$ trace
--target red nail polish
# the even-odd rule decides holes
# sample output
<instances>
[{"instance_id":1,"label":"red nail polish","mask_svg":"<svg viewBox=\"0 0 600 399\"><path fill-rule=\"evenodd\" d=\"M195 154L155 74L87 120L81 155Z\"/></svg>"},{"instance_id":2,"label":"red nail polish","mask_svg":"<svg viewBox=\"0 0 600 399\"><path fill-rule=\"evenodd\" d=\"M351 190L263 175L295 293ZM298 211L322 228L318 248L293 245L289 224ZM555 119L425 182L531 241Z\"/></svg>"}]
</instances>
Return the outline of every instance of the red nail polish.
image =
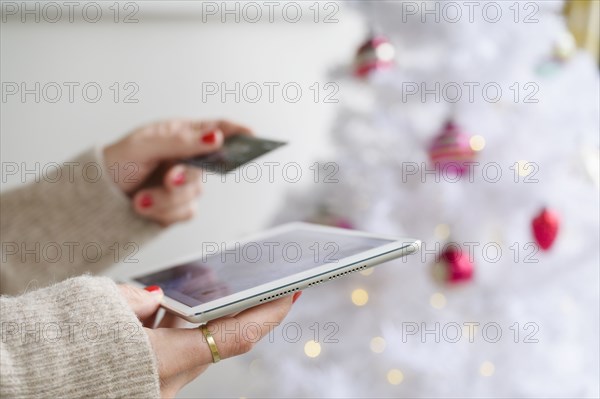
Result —
<instances>
[{"instance_id":1,"label":"red nail polish","mask_svg":"<svg viewBox=\"0 0 600 399\"><path fill-rule=\"evenodd\" d=\"M302 292L302 291L298 292L293 295L292 301L292 304L296 302L299 297L301 296Z\"/></svg>"},{"instance_id":2,"label":"red nail polish","mask_svg":"<svg viewBox=\"0 0 600 399\"><path fill-rule=\"evenodd\" d=\"M154 292L158 292L162 289L157 285L153 285L151 286L145 287L144 290L145 290L152 293Z\"/></svg>"},{"instance_id":3,"label":"red nail polish","mask_svg":"<svg viewBox=\"0 0 600 399\"><path fill-rule=\"evenodd\" d=\"M216 132L214 131L212 131L202 136L201 141L206 144L213 144L216 142L217 138Z\"/></svg>"},{"instance_id":4,"label":"red nail polish","mask_svg":"<svg viewBox=\"0 0 600 399\"><path fill-rule=\"evenodd\" d=\"M148 194L144 194L141 198L139 202L141 207L144 208L148 208L152 206L153 205L153 201L152 197Z\"/></svg>"},{"instance_id":5,"label":"red nail polish","mask_svg":"<svg viewBox=\"0 0 600 399\"><path fill-rule=\"evenodd\" d=\"M185 172L183 171L181 171L174 176L173 180L173 184L177 186L183 185L185 182Z\"/></svg>"}]
</instances>

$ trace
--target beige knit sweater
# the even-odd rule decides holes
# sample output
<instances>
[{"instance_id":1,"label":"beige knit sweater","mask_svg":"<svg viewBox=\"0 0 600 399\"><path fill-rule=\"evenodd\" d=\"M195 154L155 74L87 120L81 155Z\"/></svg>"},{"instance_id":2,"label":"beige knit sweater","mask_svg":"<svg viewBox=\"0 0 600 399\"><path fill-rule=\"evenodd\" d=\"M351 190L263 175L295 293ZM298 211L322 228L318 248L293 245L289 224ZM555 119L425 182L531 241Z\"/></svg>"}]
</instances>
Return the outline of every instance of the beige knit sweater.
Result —
<instances>
[{"instance_id":1,"label":"beige knit sweater","mask_svg":"<svg viewBox=\"0 0 600 399\"><path fill-rule=\"evenodd\" d=\"M156 225L138 217L132 212L128 198L118 190L109 171L105 169L99 150L90 150L51 175L42 176L40 180L0 196L1 267L0 292L1 339L0 344L0 397L11 397L138 397L148 398L160 396L156 361L149 341L138 319L118 292L116 285L109 278L84 276L68 278L90 272L97 272L129 255L160 230ZM131 267L143 267L134 263Z\"/></svg>"}]
</instances>

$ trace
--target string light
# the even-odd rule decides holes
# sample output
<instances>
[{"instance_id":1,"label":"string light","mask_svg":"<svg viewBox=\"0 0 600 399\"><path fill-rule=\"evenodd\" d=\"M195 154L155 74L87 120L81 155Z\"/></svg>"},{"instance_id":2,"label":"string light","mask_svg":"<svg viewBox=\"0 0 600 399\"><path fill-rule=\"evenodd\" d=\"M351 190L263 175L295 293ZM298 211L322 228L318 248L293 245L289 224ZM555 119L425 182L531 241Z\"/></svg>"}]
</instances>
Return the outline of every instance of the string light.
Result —
<instances>
[{"instance_id":1,"label":"string light","mask_svg":"<svg viewBox=\"0 0 600 399\"><path fill-rule=\"evenodd\" d=\"M464 339L475 339L471 337L473 337L477 334L479 330L477 325L473 323L467 323L469 324L464 324L462 330L463 336L467 338Z\"/></svg>"},{"instance_id":2,"label":"string light","mask_svg":"<svg viewBox=\"0 0 600 399\"><path fill-rule=\"evenodd\" d=\"M393 60L395 52L395 50L393 46L389 43L383 43L378 46L375 50L377 57L383 61L389 61Z\"/></svg>"},{"instance_id":3,"label":"string light","mask_svg":"<svg viewBox=\"0 0 600 399\"><path fill-rule=\"evenodd\" d=\"M321 345L317 342L313 340L309 340L311 341L307 341L304 347L304 351L306 355L307 356L311 358L315 358L320 355L321 351Z\"/></svg>"},{"instance_id":4,"label":"string light","mask_svg":"<svg viewBox=\"0 0 600 399\"><path fill-rule=\"evenodd\" d=\"M369 298L368 295L367 291L363 289L356 289L352 292L351 299L352 297L352 302L357 306L363 306L367 303Z\"/></svg>"},{"instance_id":5,"label":"string light","mask_svg":"<svg viewBox=\"0 0 600 399\"><path fill-rule=\"evenodd\" d=\"M440 224L439 224L435 227L434 232L435 237L439 240L447 240L450 235L450 229L448 225L443 223L442 223Z\"/></svg>"},{"instance_id":6,"label":"string light","mask_svg":"<svg viewBox=\"0 0 600 399\"><path fill-rule=\"evenodd\" d=\"M433 294L432 294L430 298L430 303L433 308L437 309L441 309L445 307L447 302L446 297L442 294L438 292Z\"/></svg>"},{"instance_id":7,"label":"string light","mask_svg":"<svg viewBox=\"0 0 600 399\"><path fill-rule=\"evenodd\" d=\"M389 383L393 385L397 385L401 384L404 378L403 374L400 370L396 369L392 369L388 371L387 375L387 379Z\"/></svg>"},{"instance_id":8,"label":"string light","mask_svg":"<svg viewBox=\"0 0 600 399\"><path fill-rule=\"evenodd\" d=\"M487 377L489 377L493 375L495 371L495 367L494 364L489 361L484 361L481 365L479 370L481 375Z\"/></svg>"},{"instance_id":9,"label":"string light","mask_svg":"<svg viewBox=\"0 0 600 399\"><path fill-rule=\"evenodd\" d=\"M480 151L485 147L486 143L485 138L480 135L475 135L470 138L469 142L470 146L473 151Z\"/></svg>"},{"instance_id":10,"label":"string light","mask_svg":"<svg viewBox=\"0 0 600 399\"><path fill-rule=\"evenodd\" d=\"M377 336L377 337L372 338L370 344L370 349L375 353L381 353L384 351L386 344L385 340L381 337Z\"/></svg>"},{"instance_id":11,"label":"string light","mask_svg":"<svg viewBox=\"0 0 600 399\"><path fill-rule=\"evenodd\" d=\"M517 172L519 176L523 177L527 176L535 170L534 166L529 162L525 160L521 160L517 162Z\"/></svg>"}]
</instances>

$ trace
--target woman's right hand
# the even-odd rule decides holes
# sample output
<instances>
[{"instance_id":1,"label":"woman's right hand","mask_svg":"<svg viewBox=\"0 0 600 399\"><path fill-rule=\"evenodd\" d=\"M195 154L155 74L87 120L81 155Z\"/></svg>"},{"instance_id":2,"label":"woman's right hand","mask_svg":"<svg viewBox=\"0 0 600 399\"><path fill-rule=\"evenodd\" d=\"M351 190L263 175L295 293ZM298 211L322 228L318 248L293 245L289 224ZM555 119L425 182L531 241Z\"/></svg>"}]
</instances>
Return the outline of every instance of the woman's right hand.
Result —
<instances>
[{"instance_id":1,"label":"woman's right hand","mask_svg":"<svg viewBox=\"0 0 600 399\"><path fill-rule=\"evenodd\" d=\"M156 329L147 327L154 323L154 318L163 295L159 287L151 292L127 285L119 285L121 292L135 313L145 326L144 330L149 338L157 360L161 392L161 397L174 397L181 388L193 380L213 363L212 354L203 334L199 328L163 328L176 325L174 316L167 314ZM281 323L300 293L286 297L251 308L232 316L223 317L209 322L207 326L213 336L221 358L224 359L246 353L275 326Z\"/></svg>"}]
</instances>

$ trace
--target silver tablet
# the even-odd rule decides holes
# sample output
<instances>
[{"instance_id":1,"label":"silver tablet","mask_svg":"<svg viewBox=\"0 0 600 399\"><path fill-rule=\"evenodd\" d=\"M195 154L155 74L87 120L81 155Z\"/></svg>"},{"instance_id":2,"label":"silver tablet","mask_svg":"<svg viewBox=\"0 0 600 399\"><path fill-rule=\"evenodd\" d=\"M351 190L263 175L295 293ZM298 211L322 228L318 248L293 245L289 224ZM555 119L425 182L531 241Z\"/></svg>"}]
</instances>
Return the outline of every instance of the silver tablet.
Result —
<instances>
[{"instance_id":1,"label":"silver tablet","mask_svg":"<svg viewBox=\"0 0 600 399\"><path fill-rule=\"evenodd\" d=\"M222 243L202 243L202 250L197 254L170 264L159 270L151 273L139 273L125 277L124 282L140 287L159 285L164 291L163 307L193 323L202 323L329 281L392 259L415 253L420 247L420 240L382 236L356 231L303 223L289 223L236 242Z\"/></svg>"}]
</instances>

